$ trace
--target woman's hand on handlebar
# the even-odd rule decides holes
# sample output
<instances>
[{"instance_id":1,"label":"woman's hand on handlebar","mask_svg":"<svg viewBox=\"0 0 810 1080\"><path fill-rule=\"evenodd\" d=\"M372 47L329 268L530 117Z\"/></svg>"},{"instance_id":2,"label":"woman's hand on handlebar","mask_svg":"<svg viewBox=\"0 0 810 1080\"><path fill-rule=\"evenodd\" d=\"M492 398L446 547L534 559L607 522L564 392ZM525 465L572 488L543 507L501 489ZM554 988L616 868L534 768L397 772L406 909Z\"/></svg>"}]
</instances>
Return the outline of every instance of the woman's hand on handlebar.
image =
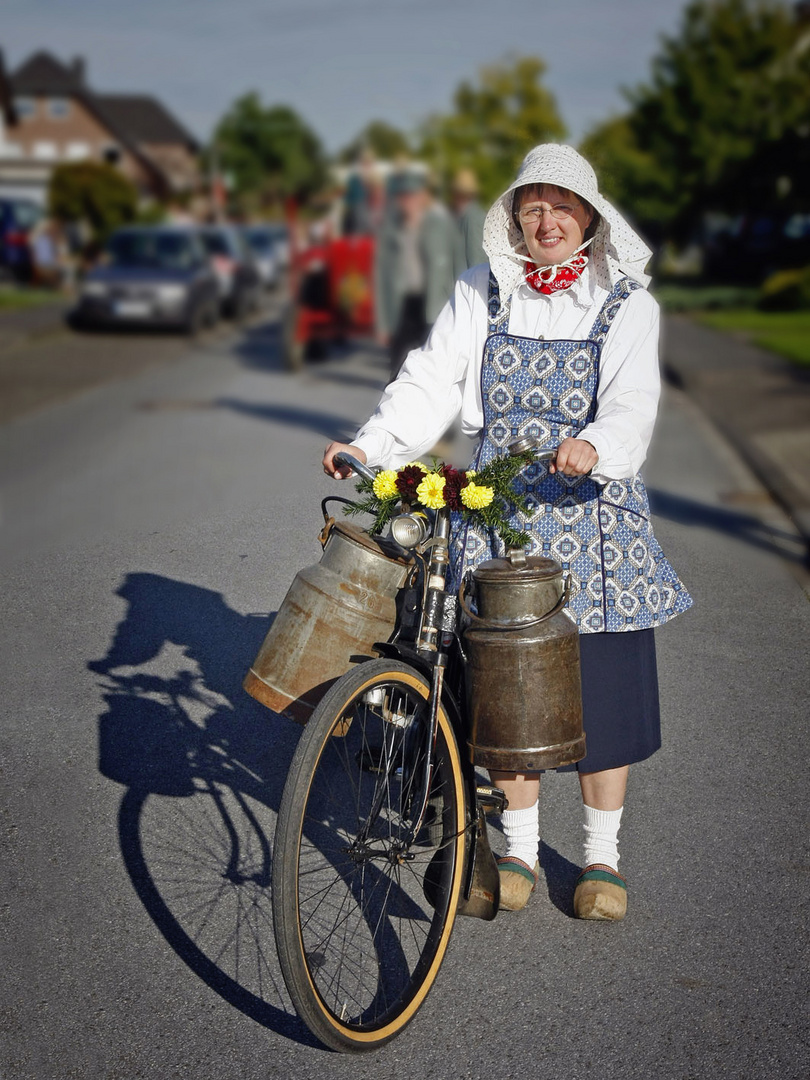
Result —
<instances>
[{"instance_id":1,"label":"woman's hand on handlebar","mask_svg":"<svg viewBox=\"0 0 810 1080\"><path fill-rule=\"evenodd\" d=\"M598 455L591 443L586 440L568 437L560 443L554 460L549 466L549 471L553 473L558 471L568 476L586 475L598 464Z\"/></svg>"},{"instance_id":2,"label":"woman's hand on handlebar","mask_svg":"<svg viewBox=\"0 0 810 1080\"><path fill-rule=\"evenodd\" d=\"M345 479L352 475L352 470L347 466L336 466L333 461L335 455L341 452L347 453L363 463L367 462L366 454L359 448L353 445L336 442L332 442L327 447L325 451L322 464L326 474L336 479Z\"/></svg>"}]
</instances>

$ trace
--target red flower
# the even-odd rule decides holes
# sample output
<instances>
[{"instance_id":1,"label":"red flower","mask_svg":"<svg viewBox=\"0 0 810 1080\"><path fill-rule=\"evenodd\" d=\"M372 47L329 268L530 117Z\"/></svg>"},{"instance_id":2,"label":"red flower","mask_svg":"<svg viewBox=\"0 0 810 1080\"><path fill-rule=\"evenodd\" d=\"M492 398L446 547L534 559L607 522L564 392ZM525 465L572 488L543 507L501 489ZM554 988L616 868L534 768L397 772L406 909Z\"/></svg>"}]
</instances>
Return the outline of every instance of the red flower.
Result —
<instances>
[{"instance_id":1,"label":"red flower","mask_svg":"<svg viewBox=\"0 0 810 1080\"><path fill-rule=\"evenodd\" d=\"M465 486L467 479L466 471L456 469L448 465L444 465L438 470L445 479L444 497L447 506L452 510L460 511L464 508L460 498L461 488Z\"/></svg>"},{"instance_id":2,"label":"red flower","mask_svg":"<svg viewBox=\"0 0 810 1080\"><path fill-rule=\"evenodd\" d=\"M415 500L417 488L424 478L425 472L417 466L409 465L399 470L396 482L397 489L402 497L411 500Z\"/></svg>"}]
</instances>

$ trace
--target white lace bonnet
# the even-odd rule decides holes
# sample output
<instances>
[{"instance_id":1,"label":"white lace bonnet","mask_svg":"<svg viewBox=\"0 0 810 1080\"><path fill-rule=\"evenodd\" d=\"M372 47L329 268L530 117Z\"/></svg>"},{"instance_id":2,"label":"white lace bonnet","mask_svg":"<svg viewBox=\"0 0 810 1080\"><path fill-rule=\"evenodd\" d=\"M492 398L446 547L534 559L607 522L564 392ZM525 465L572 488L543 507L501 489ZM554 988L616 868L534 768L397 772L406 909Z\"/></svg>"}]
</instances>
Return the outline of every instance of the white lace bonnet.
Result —
<instances>
[{"instance_id":1,"label":"white lace bonnet","mask_svg":"<svg viewBox=\"0 0 810 1080\"><path fill-rule=\"evenodd\" d=\"M484 248L498 284L502 301L509 297L526 274L526 249L521 231L512 217L512 202L514 189L531 184L548 184L570 190L586 200L598 212L600 219L593 240L588 249L590 264L599 284L608 289L622 276L630 276L646 288L650 280L644 269L652 253L645 243L616 209L599 193L595 173L587 161L571 146L548 143L537 146L528 153L513 184L499 197L488 212L484 226Z\"/></svg>"}]
</instances>

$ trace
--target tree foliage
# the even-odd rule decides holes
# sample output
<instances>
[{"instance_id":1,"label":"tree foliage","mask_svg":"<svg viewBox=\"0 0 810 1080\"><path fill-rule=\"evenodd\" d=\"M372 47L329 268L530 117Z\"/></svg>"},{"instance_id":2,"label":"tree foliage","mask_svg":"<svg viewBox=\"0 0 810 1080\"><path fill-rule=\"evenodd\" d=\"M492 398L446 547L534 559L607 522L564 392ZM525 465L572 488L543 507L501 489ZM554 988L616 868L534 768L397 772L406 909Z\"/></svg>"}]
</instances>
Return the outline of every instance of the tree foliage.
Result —
<instances>
[{"instance_id":1,"label":"tree foliage","mask_svg":"<svg viewBox=\"0 0 810 1080\"><path fill-rule=\"evenodd\" d=\"M420 156L427 161L446 187L460 168L471 168L478 178L483 200L492 201L511 183L527 151L537 143L560 140L566 133L553 96L541 83L546 67L538 57L525 57L481 69L477 83L463 82L456 91L453 99L454 111L448 114L432 116L423 127Z\"/></svg>"},{"instance_id":2,"label":"tree foliage","mask_svg":"<svg viewBox=\"0 0 810 1080\"><path fill-rule=\"evenodd\" d=\"M136 220L138 197L135 186L112 165L88 161L61 165L55 168L50 178L48 201L50 214L59 220L67 222L89 222L95 240L102 242L113 229Z\"/></svg>"},{"instance_id":3,"label":"tree foliage","mask_svg":"<svg viewBox=\"0 0 810 1080\"><path fill-rule=\"evenodd\" d=\"M669 220L671 209L670 195L661 179L655 160L651 153L640 147L627 117L618 117L604 123L583 140L580 150L596 171L600 190L608 199L616 204L629 219L639 223L647 236L654 241L660 236L660 223Z\"/></svg>"},{"instance_id":4,"label":"tree foliage","mask_svg":"<svg viewBox=\"0 0 810 1080\"><path fill-rule=\"evenodd\" d=\"M794 142L810 138L810 32L793 7L777 0L695 0L686 7L678 35L663 38L659 54L653 60L649 82L625 92L632 109L627 117L604 124L586 139L582 149L598 158L614 196L648 220L654 218L669 236L686 236L701 213L707 210L741 211L783 197L794 184L779 179L792 152L807 157Z\"/></svg>"},{"instance_id":5,"label":"tree foliage","mask_svg":"<svg viewBox=\"0 0 810 1080\"><path fill-rule=\"evenodd\" d=\"M322 188L326 174L326 161L322 146L317 136L291 107L282 105L265 107L256 93L248 93L235 102L216 127L209 156L215 158L216 167L232 179L236 194L266 201L295 197L303 200Z\"/></svg>"},{"instance_id":6,"label":"tree foliage","mask_svg":"<svg viewBox=\"0 0 810 1080\"><path fill-rule=\"evenodd\" d=\"M409 155L411 151L409 140L403 132L383 120L372 120L353 141L340 152L339 160L347 164L354 162L365 149L370 150L376 158L386 161L392 161L400 157Z\"/></svg>"}]
</instances>

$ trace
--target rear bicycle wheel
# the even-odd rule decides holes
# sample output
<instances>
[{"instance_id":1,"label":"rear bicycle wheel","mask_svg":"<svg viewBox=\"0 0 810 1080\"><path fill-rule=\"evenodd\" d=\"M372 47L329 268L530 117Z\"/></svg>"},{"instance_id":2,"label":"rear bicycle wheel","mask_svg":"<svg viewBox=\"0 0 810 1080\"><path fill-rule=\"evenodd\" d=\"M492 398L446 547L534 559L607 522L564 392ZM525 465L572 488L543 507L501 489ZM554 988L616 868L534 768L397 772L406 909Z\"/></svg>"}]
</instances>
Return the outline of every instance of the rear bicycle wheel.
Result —
<instances>
[{"instance_id":1,"label":"rear bicycle wheel","mask_svg":"<svg viewBox=\"0 0 810 1080\"><path fill-rule=\"evenodd\" d=\"M432 776L426 820L412 844L405 843L423 795L429 684L420 673L398 661L379 660L361 664L338 681L317 707L304 732L292 762L279 812L273 875L274 927L281 969L296 1010L317 1038L336 1051L372 1050L397 1035L415 1015L436 978L450 938L462 885L466 815L464 778L457 743L447 714L440 706Z\"/></svg>"}]
</instances>

